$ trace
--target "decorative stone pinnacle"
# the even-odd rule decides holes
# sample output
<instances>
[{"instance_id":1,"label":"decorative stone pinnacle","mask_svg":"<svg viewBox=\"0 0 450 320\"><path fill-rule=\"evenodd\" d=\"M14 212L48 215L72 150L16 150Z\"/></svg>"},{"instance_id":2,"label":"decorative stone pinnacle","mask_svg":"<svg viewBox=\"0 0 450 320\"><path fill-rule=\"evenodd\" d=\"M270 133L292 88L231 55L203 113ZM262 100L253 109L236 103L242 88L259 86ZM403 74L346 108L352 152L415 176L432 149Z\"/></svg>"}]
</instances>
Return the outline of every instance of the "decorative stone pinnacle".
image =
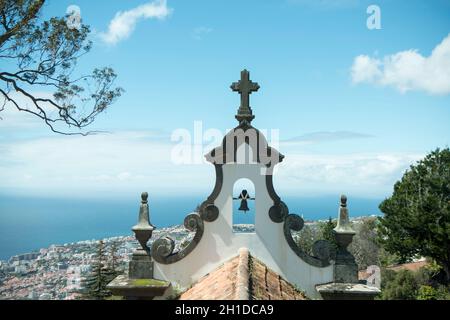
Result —
<instances>
[{"instance_id":1,"label":"decorative stone pinnacle","mask_svg":"<svg viewBox=\"0 0 450 320\"><path fill-rule=\"evenodd\" d=\"M334 228L335 232L338 233L355 234L355 232L351 226L351 224L349 218L348 210L347 205L347 198L345 195L341 195L340 201L340 205L338 219L336 228Z\"/></svg>"},{"instance_id":2,"label":"decorative stone pinnacle","mask_svg":"<svg viewBox=\"0 0 450 320\"><path fill-rule=\"evenodd\" d=\"M252 114L252 110L249 103L249 97L252 92L256 92L260 87L258 83L255 83L250 80L250 73L245 68L241 73L241 79L237 82L232 83L230 87L233 91L238 92L241 96L241 103L239 108L238 113L235 117L241 124L244 121L249 123L256 117Z\"/></svg>"},{"instance_id":3,"label":"decorative stone pinnacle","mask_svg":"<svg viewBox=\"0 0 450 320\"><path fill-rule=\"evenodd\" d=\"M147 245L148 240L151 238L154 227L150 224L148 200L148 193L144 191L141 195L141 202L139 214L139 218L138 223L131 229L135 234L136 239L138 240L142 247L148 253L150 250Z\"/></svg>"},{"instance_id":4,"label":"decorative stone pinnacle","mask_svg":"<svg viewBox=\"0 0 450 320\"><path fill-rule=\"evenodd\" d=\"M350 245L355 234L350 222L347 205L347 198L345 195L341 195L340 202L339 214L336 228L333 231L335 240L337 245L337 249L334 267L333 266L334 274L334 283L343 283L354 284L358 283L358 267L352 254L348 250L348 246Z\"/></svg>"},{"instance_id":5,"label":"decorative stone pinnacle","mask_svg":"<svg viewBox=\"0 0 450 320\"><path fill-rule=\"evenodd\" d=\"M347 197L345 195L341 195L341 207L346 207L347 205Z\"/></svg>"}]
</instances>

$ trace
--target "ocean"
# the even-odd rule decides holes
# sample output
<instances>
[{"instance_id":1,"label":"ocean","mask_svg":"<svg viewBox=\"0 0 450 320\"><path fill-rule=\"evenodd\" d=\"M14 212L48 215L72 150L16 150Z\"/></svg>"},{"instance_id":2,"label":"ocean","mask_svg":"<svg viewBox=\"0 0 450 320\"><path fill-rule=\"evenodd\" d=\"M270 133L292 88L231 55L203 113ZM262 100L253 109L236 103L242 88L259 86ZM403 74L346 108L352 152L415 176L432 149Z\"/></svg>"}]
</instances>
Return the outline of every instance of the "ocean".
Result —
<instances>
[{"instance_id":1,"label":"ocean","mask_svg":"<svg viewBox=\"0 0 450 320\"><path fill-rule=\"evenodd\" d=\"M84 240L99 239L117 236L130 235L132 226L137 222L139 207L139 197L135 198L113 199L108 200L48 198L27 198L14 196L0 195L0 260L5 260L14 255L25 253L47 247L53 244L62 244ZM152 224L159 228L182 224L185 216L193 211L206 198L201 196L179 196L175 197L150 197L150 212ZM283 201L288 205L290 212L302 215L305 220L319 220L337 217L339 197L322 196L306 198L296 197L284 197ZM349 198L349 208L351 217L381 214L378 208L381 199ZM235 223L254 223L253 201L249 201L250 212L245 214L240 212L234 216ZM239 205L239 201L235 201L235 210Z\"/></svg>"}]
</instances>

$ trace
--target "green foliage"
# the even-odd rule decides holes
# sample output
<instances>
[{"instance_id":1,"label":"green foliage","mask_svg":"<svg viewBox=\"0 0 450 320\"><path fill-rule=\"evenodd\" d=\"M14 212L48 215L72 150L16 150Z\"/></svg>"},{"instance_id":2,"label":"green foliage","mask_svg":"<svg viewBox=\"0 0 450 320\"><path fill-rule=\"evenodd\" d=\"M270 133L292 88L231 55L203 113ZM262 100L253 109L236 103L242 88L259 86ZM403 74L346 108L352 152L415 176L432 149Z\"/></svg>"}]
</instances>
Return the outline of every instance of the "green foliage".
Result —
<instances>
[{"instance_id":1,"label":"green foliage","mask_svg":"<svg viewBox=\"0 0 450 320\"><path fill-rule=\"evenodd\" d=\"M407 270L396 271L382 268L381 273L382 282L381 283L381 287L382 293L380 298L387 300L397 300L401 299L412 300L450 300L450 293L449 288L438 283L433 279L438 272L436 268L432 263L414 272Z\"/></svg>"},{"instance_id":2,"label":"green foliage","mask_svg":"<svg viewBox=\"0 0 450 320\"><path fill-rule=\"evenodd\" d=\"M418 285L415 278L413 273L407 270L402 270L395 273L385 272L385 278L382 274L382 283L385 282L385 286L382 289L382 299L387 300L415 300L417 295Z\"/></svg>"},{"instance_id":3,"label":"green foliage","mask_svg":"<svg viewBox=\"0 0 450 320\"><path fill-rule=\"evenodd\" d=\"M312 248L314 243L319 240L325 240L329 241L334 249L338 248L337 247L333 233L333 230L336 226L336 221L334 221L330 218L327 222L319 222L316 226L312 225L305 225L301 231L297 233L297 237L296 241L298 246L307 254L312 254Z\"/></svg>"},{"instance_id":4,"label":"green foliage","mask_svg":"<svg viewBox=\"0 0 450 320\"><path fill-rule=\"evenodd\" d=\"M320 238L324 240L325 240L329 241L332 246L336 249L337 249L337 245L334 234L333 230L336 226L338 221L334 220L333 219L332 221L331 216L327 222L320 222L319 225Z\"/></svg>"},{"instance_id":5,"label":"green foliage","mask_svg":"<svg viewBox=\"0 0 450 320\"><path fill-rule=\"evenodd\" d=\"M119 258L117 255L118 246L116 241L113 241L110 248L110 253L109 266L112 272L113 272L117 275L121 273L121 271L119 271L119 265L118 260L119 262Z\"/></svg>"},{"instance_id":6,"label":"green foliage","mask_svg":"<svg viewBox=\"0 0 450 320\"><path fill-rule=\"evenodd\" d=\"M114 270L108 265L103 241L99 241L96 260L92 267L92 271L90 275L83 281L84 293L84 299L104 299L107 297L111 296L111 292L106 288L107 284L113 280L119 273L115 270Z\"/></svg>"},{"instance_id":7,"label":"green foliage","mask_svg":"<svg viewBox=\"0 0 450 320\"><path fill-rule=\"evenodd\" d=\"M312 249L314 242L320 239L320 234L316 227L314 228L308 225L305 225L302 230L298 233L297 241L296 241L298 246L307 254L312 254Z\"/></svg>"},{"instance_id":8,"label":"green foliage","mask_svg":"<svg viewBox=\"0 0 450 320\"><path fill-rule=\"evenodd\" d=\"M360 270L365 269L370 265L380 265L379 256L380 248L376 240L377 233L376 230L376 218L365 218L359 223L354 225L356 233L351 245L349 246L349 250L354 256ZM312 226L306 226L298 233L297 242L298 246L303 249L306 253L311 254L314 242L321 239L329 241L335 253L337 246L333 230L336 227L337 221L330 218L325 222L319 222L316 227Z\"/></svg>"},{"instance_id":9,"label":"green foliage","mask_svg":"<svg viewBox=\"0 0 450 320\"><path fill-rule=\"evenodd\" d=\"M137 279L132 282L132 285L139 286L161 286L166 285L166 281L154 279Z\"/></svg>"},{"instance_id":10,"label":"green foliage","mask_svg":"<svg viewBox=\"0 0 450 320\"><path fill-rule=\"evenodd\" d=\"M400 259L397 254L392 254L387 251L382 247L379 247L378 253L378 257L379 265L382 267L387 267L393 265L399 264L400 263Z\"/></svg>"},{"instance_id":11,"label":"green foliage","mask_svg":"<svg viewBox=\"0 0 450 320\"><path fill-rule=\"evenodd\" d=\"M79 27L69 27L66 17L53 17L44 21L40 20L44 7L45 0L1 0L0 5L0 57L3 68L0 72L0 113L7 102L20 111L26 112L39 118L55 132L69 134L59 130L56 125L62 123L70 127L81 129L92 123L96 117L115 101L122 93L123 89L112 87L117 74L110 68L95 69L89 74L76 74L76 66L82 56L89 52L93 43L87 39L90 32L89 26L80 23ZM49 92L53 92L53 98L38 96L35 92Z\"/></svg>"},{"instance_id":12,"label":"green foliage","mask_svg":"<svg viewBox=\"0 0 450 320\"><path fill-rule=\"evenodd\" d=\"M401 261L407 261L416 256L431 257L442 267L446 275L446 283L450 282L450 149L446 148L442 150L437 149L409 169L395 185L393 195L380 204L380 209L385 215L379 219L379 241L388 252L399 255Z\"/></svg>"},{"instance_id":13,"label":"green foliage","mask_svg":"<svg viewBox=\"0 0 450 320\"><path fill-rule=\"evenodd\" d=\"M439 286L437 289L427 285L422 285L424 286L420 286L417 296L417 300L449 300L450 298L450 294L448 290L448 289L443 286Z\"/></svg>"},{"instance_id":14,"label":"green foliage","mask_svg":"<svg viewBox=\"0 0 450 320\"><path fill-rule=\"evenodd\" d=\"M368 217L359 221L359 223L354 223L353 226L356 232L352 242L349 247L349 251L353 254L358 265L360 270L364 270L371 265L380 265L380 258L379 254L380 248L376 240L377 236L376 225L377 223L376 218Z\"/></svg>"}]
</instances>

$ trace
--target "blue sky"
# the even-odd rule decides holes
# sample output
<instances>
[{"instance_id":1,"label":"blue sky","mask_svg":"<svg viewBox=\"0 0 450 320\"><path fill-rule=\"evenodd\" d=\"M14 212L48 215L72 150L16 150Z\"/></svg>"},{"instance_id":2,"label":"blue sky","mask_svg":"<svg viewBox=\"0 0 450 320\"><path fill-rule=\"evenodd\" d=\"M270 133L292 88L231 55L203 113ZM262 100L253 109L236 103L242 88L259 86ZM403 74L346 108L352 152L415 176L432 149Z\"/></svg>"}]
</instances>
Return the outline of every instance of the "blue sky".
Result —
<instances>
[{"instance_id":1,"label":"blue sky","mask_svg":"<svg viewBox=\"0 0 450 320\"><path fill-rule=\"evenodd\" d=\"M90 129L108 130L110 134L82 137L58 136L30 118L8 109L0 115L0 192L89 197L94 192L112 194L137 193L146 190L155 194L164 194L174 191L186 193L209 193L214 183L214 169L208 164L176 165L169 160L174 143L170 139L172 133L179 128L193 131L195 121L202 121L203 130L214 128L224 133L236 125L234 115L239 104L239 97L228 88L244 67L250 70L252 80L260 83L261 89L251 96L251 105L256 116L253 124L260 129L278 129L281 142L278 148L287 157L275 175L276 187L283 193L295 195L347 194L364 197L384 197L389 195L395 182L408 166L435 148L448 146L450 135L450 23L450 1L279 0L255 1L210 1L206 0L157 2L141 0L119 1L49 1L44 7L44 17L64 15L69 4L80 7L83 22L91 26L94 48L79 63L80 73L100 66L112 66L119 75L117 82L126 92ZM377 4L381 11L381 30L368 30L366 7ZM161 10L153 15L148 9L152 4ZM117 29L108 28L115 20Z\"/></svg>"}]
</instances>

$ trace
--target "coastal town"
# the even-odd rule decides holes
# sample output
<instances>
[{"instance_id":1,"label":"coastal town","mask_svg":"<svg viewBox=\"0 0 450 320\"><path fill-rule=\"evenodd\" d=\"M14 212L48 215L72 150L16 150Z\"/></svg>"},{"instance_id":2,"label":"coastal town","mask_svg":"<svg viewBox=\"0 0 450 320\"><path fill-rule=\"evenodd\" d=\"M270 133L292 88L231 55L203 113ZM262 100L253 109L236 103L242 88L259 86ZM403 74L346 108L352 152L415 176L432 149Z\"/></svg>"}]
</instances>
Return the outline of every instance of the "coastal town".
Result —
<instances>
[{"instance_id":1,"label":"coastal town","mask_svg":"<svg viewBox=\"0 0 450 320\"><path fill-rule=\"evenodd\" d=\"M77 242L58 245L52 245L34 252L16 255L5 261L0 261L0 300L18 299L39 300L74 300L82 298L83 288L83 281L90 273L97 258L97 251L99 240L86 240ZM116 249L115 254L117 260L117 269L127 273L127 267L133 252L139 245L134 236L124 236L107 238L102 240L105 246L106 254L110 254L113 243ZM186 230L183 225L155 230L153 238L148 242L150 244L164 234L175 240L176 245L175 250L186 245L193 238L193 233ZM254 225L234 225L235 232L254 232Z\"/></svg>"},{"instance_id":2,"label":"coastal town","mask_svg":"<svg viewBox=\"0 0 450 320\"><path fill-rule=\"evenodd\" d=\"M52 245L34 252L17 255L6 261L0 261L0 300L18 299L41 300L73 300L82 298L83 288L83 281L90 273L97 258L97 251L99 240L86 240L73 243L68 243L60 245ZM139 245L133 235L114 237L103 239L106 255L111 254L111 249L114 244L118 270L125 272L132 253ZM153 240L163 235L168 235L175 240L177 246L183 246L190 239L191 235L182 225L155 230Z\"/></svg>"},{"instance_id":3,"label":"coastal town","mask_svg":"<svg viewBox=\"0 0 450 320\"><path fill-rule=\"evenodd\" d=\"M81 299L83 294L83 281L92 271L92 266L96 261L99 240L85 240L80 242L52 245L34 252L16 255L5 261L0 261L0 300L18 299L35 300L72 300ZM114 243L115 250L114 254L117 261L117 270L127 273L127 268L133 252L139 245L133 235L104 238L103 240L106 255L111 255L111 249ZM175 251L185 246L192 238L194 234L181 225L154 230L154 235L149 242L150 247L154 240L165 234L175 240ZM234 232L254 232L254 224L237 224L233 226ZM356 217L352 219L353 224L359 224L366 217ZM319 221L305 221L305 225L314 228Z\"/></svg>"}]
</instances>

